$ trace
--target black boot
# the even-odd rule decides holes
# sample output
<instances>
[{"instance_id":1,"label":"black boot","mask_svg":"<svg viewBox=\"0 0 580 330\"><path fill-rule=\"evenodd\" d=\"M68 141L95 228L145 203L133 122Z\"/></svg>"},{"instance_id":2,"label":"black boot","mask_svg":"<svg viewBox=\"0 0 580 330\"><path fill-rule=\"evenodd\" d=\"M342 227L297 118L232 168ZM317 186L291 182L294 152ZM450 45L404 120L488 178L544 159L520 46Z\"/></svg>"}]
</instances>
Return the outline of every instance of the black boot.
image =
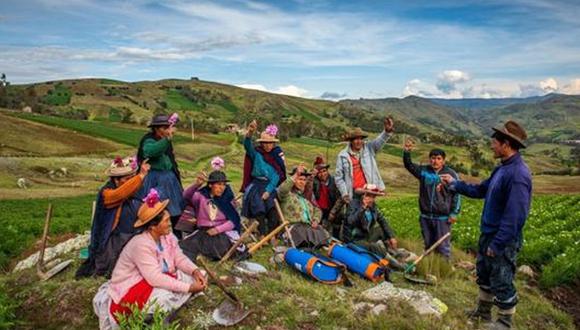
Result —
<instances>
[{"instance_id":1,"label":"black boot","mask_svg":"<svg viewBox=\"0 0 580 330\"><path fill-rule=\"evenodd\" d=\"M513 320L512 320L515 309L513 308L511 309L506 310L500 309L498 312L498 316L497 320L490 325L489 329L493 330L497 330L512 329L513 327Z\"/></svg>"},{"instance_id":2,"label":"black boot","mask_svg":"<svg viewBox=\"0 0 580 330\"><path fill-rule=\"evenodd\" d=\"M491 322L492 320L491 310L493 306L493 302L483 301L484 300L479 300L477 305L475 309L469 310L466 311L466 314L469 319L476 320L480 320L484 322Z\"/></svg>"}]
</instances>

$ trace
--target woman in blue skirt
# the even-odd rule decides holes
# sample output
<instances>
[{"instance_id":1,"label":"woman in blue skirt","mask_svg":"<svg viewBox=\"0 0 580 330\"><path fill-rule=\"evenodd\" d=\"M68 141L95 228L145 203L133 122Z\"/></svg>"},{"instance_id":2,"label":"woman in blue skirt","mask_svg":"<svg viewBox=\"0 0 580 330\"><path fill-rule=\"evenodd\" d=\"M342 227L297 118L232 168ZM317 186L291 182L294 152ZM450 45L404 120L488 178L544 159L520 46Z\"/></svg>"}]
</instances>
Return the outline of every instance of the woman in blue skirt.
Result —
<instances>
[{"instance_id":1,"label":"woman in blue skirt","mask_svg":"<svg viewBox=\"0 0 580 330\"><path fill-rule=\"evenodd\" d=\"M162 114L154 116L151 122L148 126L151 130L141 139L137 157L140 165L144 159L148 159L151 166L149 174L143 182L142 195L148 194L151 188L155 188L159 193L162 199L168 199L170 202L167 208L171 216L172 227L174 228L181 214L184 207L184 202L182 196L183 190L181 182L180 174L173 150L172 140L175 130L174 126L177 121L177 114L170 116ZM181 233L174 229L174 234L181 239Z\"/></svg>"}]
</instances>

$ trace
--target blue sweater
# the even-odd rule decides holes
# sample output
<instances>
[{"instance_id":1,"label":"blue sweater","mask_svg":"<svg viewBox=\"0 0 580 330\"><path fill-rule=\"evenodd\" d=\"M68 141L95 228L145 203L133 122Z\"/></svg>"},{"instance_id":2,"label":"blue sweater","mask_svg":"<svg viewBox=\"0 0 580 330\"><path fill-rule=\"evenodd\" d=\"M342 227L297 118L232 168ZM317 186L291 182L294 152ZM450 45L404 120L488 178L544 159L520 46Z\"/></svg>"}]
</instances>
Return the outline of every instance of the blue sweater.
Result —
<instances>
[{"instance_id":1,"label":"blue sweater","mask_svg":"<svg viewBox=\"0 0 580 330\"><path fill-rule=\"evenodd\" d=\"M268 179L268 183L266 187L266 191L272 194L275 190L279 182L280 178L275 169L269 164L264 160L263 156L254 149L251 138L246 137L243 142L244 147L247 154L251 158L253 165L251 175L254 178L262 177Z\"/></svg>"},{"instance_id":2,"label":"blue sweater","mask_svg":"<svg viewBox=\"0 0 580 330\"><path fill-rule=\"evenodd\" d=\"M472 185L458 180L451 185L451 189L466 196L474 198L485 198L480 229L482 234L493 235L494 237L489 247L497 255L501 255L507 244L514 242L521 238L523 228L530 209L532 185L531 174L520 154L517 153L495 168L490 177L479 184Z\"/></svg>"}]
</instances>

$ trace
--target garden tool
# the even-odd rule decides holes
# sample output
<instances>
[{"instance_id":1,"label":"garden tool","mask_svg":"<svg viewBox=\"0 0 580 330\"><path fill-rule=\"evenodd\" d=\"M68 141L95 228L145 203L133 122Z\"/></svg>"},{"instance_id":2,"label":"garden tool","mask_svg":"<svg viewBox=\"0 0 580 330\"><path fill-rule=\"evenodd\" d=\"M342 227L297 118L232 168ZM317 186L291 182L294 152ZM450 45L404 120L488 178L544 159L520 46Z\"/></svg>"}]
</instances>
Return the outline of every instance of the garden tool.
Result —
<instances>
[{"instance_id":1,"label":"garden tool","mask_svg":"<svg viewBox=\"0 0 580 330\"><path fill-rule=\"evenodd\" d=\"M279 203L277 199L275 197L274 200L274 204L277 212L279 216L283 223L286 222L285 218L283 214ZM292 247L295 248L296 248L295 244L290 234L290 231L287 225L284 228L289 241L290 241Z\"/></svg>"},{"instance_id":2,"label":"garden tool","mask_svg":"<svg viewBox=\"0 0 580 330\"><path fill-rule=\"evenodd\" d=\"M69 259L58 264L54 267L47 271L45 270L44 265L44 255L49 228L50 223L52 216L52 211L53 209L52 204L49 203L46 216L44 230L42 239L41 243L41 247L39 252L37 266L37 274L42 281L48 280L66 268L71 264L73 260Z\"/></svg>"},{"instance_id":3,"label":"garden tool","mask_svg":"<svg viewBox=\"0 0 580 330\"><path fill-rule=\"evenodd\" d=\"M435 283L432 280L419 278L411 276L411 273L415 271L417 265L423 258L429 254L434 250L440 245L442 244L444 240L448 238L452 234L449 232L443 236L437 241L435 243L413 262L408 264L405 268L404 274L404 278L409 281L414 283L423 284L427 284L431 285Z\"/></svg>"},{"instance_id":4,"label":"garden tool","mask_svg":"<svg viewBox=\"0 0 580 330\"><path fill-rule=\"evenodd\" d=\"M287 226L290 224L288 221L283 221L279 226L274 229L268 234L264 237L258 242L249 249L249 254L253 254L264 245L274 237Z\"/></svg>"},{"instance_id":5,"label":"garden tool","mask_svg":"<svg viewBox=\"0 0 580 330\"><path fill-rule=\"evenodd\" d=\"M257 228L259 222L255 221L245 231L240 237L226 253L221 259L218 264L219 265L223 264L226 260L227 261L236 250L244 241L245 239L251 235L253 231Z\"/></svg>"},{"instance_id":6,"label":"garden tool","mask_svg":"<svg viewBox=\"0 0 580 330\"><path fill-rule=\"evenodd\" d=\"M212 280L222 291L227 297L212 313L212 317L217 324L224 326L229 326L234 325L240 322L250 314L250 310L245 309L242 302L237 296L227 289L217 275L211 270L209 268L206 262L202 258L198 258L197 261L208 274Z\"/></svg>"}]
</instances>

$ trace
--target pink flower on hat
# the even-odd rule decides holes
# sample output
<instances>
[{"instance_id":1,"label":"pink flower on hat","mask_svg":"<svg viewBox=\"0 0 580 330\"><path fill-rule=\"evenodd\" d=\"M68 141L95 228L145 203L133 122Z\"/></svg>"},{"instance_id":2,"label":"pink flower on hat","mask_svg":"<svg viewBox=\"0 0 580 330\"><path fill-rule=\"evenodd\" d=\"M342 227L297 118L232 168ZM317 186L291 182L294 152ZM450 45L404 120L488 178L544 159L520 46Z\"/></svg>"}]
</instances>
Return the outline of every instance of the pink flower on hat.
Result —
<instances>
[{"instance_id":1,"label":"pink flower on hat","mask_svg":"<svg viewBox=\"0 0 580 330\"><path fill-rule=\"evenodd\" d=\"M158 191L154 188L151 188L149 193L143 200L150 208L154 207L159 201L159 195Z\"/></svg>"},{"instance_id":2,"label":"pink flower on hat","mask_svg":"<svg viewBox=\"0 0 580 330\"><path fill-rule=\"evenodd\" d=\"M179 121L179 117L178 113L174 113L169 117L168 122L172 125L170 126L175 126L178 121Z\"/></svg>"},{"instance_id":3,"label":"pink flower on hat","mask_svg":"<svg viewBox=\"0 0 580 330\"><path fill-rule=\"evenodd\" d=\"M271 124L266 127L265 132L270 135L275 137L277 135L278 131L278 127L275 124Z\"/></svg>"},{"instance_id":4,"label":"pink flower on hat","mask_svg":"<svg viewBox=\"0 0 580 330\"><path fill-rule=\"evenodd\" d=\"M222 158L218 157L214 157L211 161L211 165L213 170L218 171L224 168L225 166L225 162Z\"/></svg>"},{"instance_id":5,"label":"pink flower on hat","mask_svg":"<svg viewBox=\"0 0 580 330\"><path fill-rule=\"evenodd\" d=\"M112 164L118 167L122 167L123 165L123 158L122 160L121 156L116 156L115 159L114 159Z\"/></svg>"}]
</instances>

